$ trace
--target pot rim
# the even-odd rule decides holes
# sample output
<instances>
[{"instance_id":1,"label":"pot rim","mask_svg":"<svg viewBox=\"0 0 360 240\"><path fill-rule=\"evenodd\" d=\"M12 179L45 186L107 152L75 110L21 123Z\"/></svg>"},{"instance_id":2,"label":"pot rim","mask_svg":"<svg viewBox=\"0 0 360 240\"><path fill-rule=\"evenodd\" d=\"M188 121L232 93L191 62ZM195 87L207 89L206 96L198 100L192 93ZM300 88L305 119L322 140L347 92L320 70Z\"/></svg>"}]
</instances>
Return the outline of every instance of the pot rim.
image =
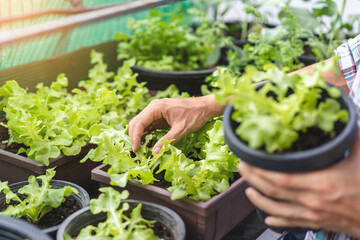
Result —
<instances>
[{"instance_id":1,"label":"pot rim","mask_svg":"<svg viewBox=\"0 0 360 240\"><path fill-rule=\"evenodd\" d=\"M144 67L137 65L135 65L131 68L145 72L147 72L153 74L170 75L170 76L175 75L173 76L183 75L187 76L188 75L210 74L211 74L218 68L216 67L209 69L192 70L182 71L168 71L152 69Z\"/></svg>"},{"instance_id":2,"label":"pot rim","mask_svg":"<svg viewBox=\"0 0 360 240\"><path fill-rule=\"evenodd\" d=\"M6 216L0 216L0 229L9 230L8 232L16 232L21 233L22 237L28 238L32 240L38 239L45 240L50 240L51 238L46 234L42 232L39 228L28 222L24 220Z\"/></svg>"}]
</instances>

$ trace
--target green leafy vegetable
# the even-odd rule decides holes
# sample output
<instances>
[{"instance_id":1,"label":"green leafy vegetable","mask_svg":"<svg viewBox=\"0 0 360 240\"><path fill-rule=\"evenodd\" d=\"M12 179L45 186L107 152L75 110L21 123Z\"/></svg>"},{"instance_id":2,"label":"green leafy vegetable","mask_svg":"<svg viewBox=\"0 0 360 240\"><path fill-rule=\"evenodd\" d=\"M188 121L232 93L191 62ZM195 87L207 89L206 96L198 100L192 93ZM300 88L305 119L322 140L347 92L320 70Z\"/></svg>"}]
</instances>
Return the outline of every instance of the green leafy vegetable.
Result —
<instances>
[{"instance_id":1,"label":"green leafy vegetable","mask_svg":"<svg viewBox=\"0 0 360 240\"><path fill-rule=\"evenodd\" d=\"M126 213L131 209L128 203L122 203L122 200L127 199L129 195L129 192L125 190L120 193L110 187L106 188L100 188L99 191L103 193L98 198L90 200L90 210L93 214L106 213L107 217L104 222L100 222L97 226L89 225L81 230L79 234L75 239L81 240L79 239L89 240L93 239L110 240L135 240L139 239L146 240L158 240L159 238L155 236L152 228L155 222L154 220L146 220L141 215L142 204L138 204L131 212L130 217ZM72 237L65 233L64 238L68 240L74 239Z\"/></svg>"},{"instance_id":2,"label":"green leafy vegetable","mask_svg":"<svg viewBox=\"0 0 360 240\"><path fill-rule=\"evenodd\" d=\"M153 99L161 97L189 96L184 92L181 96L176 87L172 86L152 97L144 83L138 83L136 79L137 75L132 72L131 67L135 61L125 61L116 74L107 71L107 66L102 59L103 54L92 51L91 56L91 61L94 66L89 72L89 80L81 81L78 88L73 89L71 94L67 91L68 81L64 74L60 74L55 82L48 87L41 83L37 85L37 92L29 93L18 85L16 81L9 81L0 88L1 99L0 104L6 115L7 122L0 124L9 129L10 137L8 144L17 143L25 145L17 153L25 153L30 158L49 166L49 159L59 157L61 153L67 156L78 154L90 139L89 130L92 125L100 123L112 125L126 125L129 119L134 116L141 110Z\"/></svg>"},{"instance_id":3,"label":"green leafy vegetable","mask_svg":"<svg viewBox=\"0 0 360 240\"><path fill-rule=\"evenodd\" d=\"M145 142L136 153L132 153L132 145L126 129L117 130L111 127L103 125L94 125L89 132L92 134L91 142L97 144L98 147L90 151L82 161L89 159L93 161L106 163L110 165L108 172L111 177L112 183L121 187L125 187L129 179L134 179L144 184L151 184L159 180L154 175L163 172L165 180L171 183L172 186L168 188L172 193L172 199L179 199L187 196L193 199L205 201L210 199L212 195L222 192L229 187L229 180L233 179L233 172L237 172L236 167L238 160L231 152L225 144L223 133L222 121L218 120L213 120L208 123L199 131L183 139L173 146L169 143L172 141L164 141L164 145L159 154L152 154L151 144L156 141L166 133L163 131L156 131L146 137Z\"/></svg>"},{"instance_id":4,"label":"green leafy vegetable","mask_svg":"<svg viewBox=\"0 0 360 240\"><path fill-rule=\"evenodd\" d=\"M345 39L344 29L351 31L354 23L352 16L347 23L343 18L343 13L346 1L342 1L342 5L339 11L336 1L332 0L318 0L313 3L312 9L295 8L291 8L298 22L302 28L304 35L308 37L308 39L305 44L311 47L312 52L314 56L320 59L327 58L333 56L335 48L341 44ZM330 25L326 23L330 21Z\"/></svg>"},{"instance_id":5,"label":"green leafy vegetable","mask_svg":"<svg viewBox=\"0 0 360 240\"><path fill-rule=\"evenodd\" d=\"M11 217L20 218L25 217L29 222L36 223L46 214L52 210L52 209L57 208L65 201L65 197L69 196L73 193L78 193L78 190L70 186L66 186L62 188L56 189L51 187L50 180L54 177L55 173L54 169L47 169L46 175L42 175L37 177L31 176L28 179L29 184L19 189L17 193L12 192L8 186L8 182L0 182L0 192L3 192L6 196L6 203L14 202L14 204L8 206L4 211L0 212L0 215L13 216ZM26 197L22 200L17 194L24 194ZM42 181L39 186L37 179Z\"/></svg>"},{"instance_id":6,"label":"green leafy vegetable","mask_svg":"<svg viewBox=\"0 0 360 240\"><path fill-rule=\"evenodd\" d=\"M192 27L183 24L183 14L162 14L154 9L146 20L133 20L128 23L129 28L133 31L131 37L124 33L119 33L116 38L120 41L118 45L118 59L123 60L132 59L136 60L136 64L147 68L168 71L178 71L204 69L216 65L220 57L220 48L226 45L231 45L230 39L224 36L225 25L220 22L215 22L211 23L208 19L202 21L195 31ZM162 20L170 17L169 21Z\"/></svg>"},{"instance_id":7,"label":"green leafy vegetable","mask_svg":"<svg viewBox=\"0 0 360 240\"><path fill-rule=\"evenodd\" d=\"M276 67L263 72L258 70L253 67L249 67L244 75L240 78L232 78L227 75L222 75L223 77L219 78L219 84L220 90L216 93L216 97L219 102L224 103L230 97L230 102L233 106L235 110L232 116L233 120L240 124L236 129L236 133L240 138L248 143L249 147L257 149L264 147L268 153L281 152L291 147L294 141L297 140L300 132L304 132L313 127L321 129L324 133L334 136L334 124L338 121L346 123L348 120L348 113L346 109L341 109L340 105L336 98L340 97L341 93L339 89L327 85L321 75L322 71L330 69L337 71L336 60L322 64L316 68L314 74L305 73L301 75L288 75ZM259 90L252 82L258 82L268 80Z\"/></svg>"}]
</instances>

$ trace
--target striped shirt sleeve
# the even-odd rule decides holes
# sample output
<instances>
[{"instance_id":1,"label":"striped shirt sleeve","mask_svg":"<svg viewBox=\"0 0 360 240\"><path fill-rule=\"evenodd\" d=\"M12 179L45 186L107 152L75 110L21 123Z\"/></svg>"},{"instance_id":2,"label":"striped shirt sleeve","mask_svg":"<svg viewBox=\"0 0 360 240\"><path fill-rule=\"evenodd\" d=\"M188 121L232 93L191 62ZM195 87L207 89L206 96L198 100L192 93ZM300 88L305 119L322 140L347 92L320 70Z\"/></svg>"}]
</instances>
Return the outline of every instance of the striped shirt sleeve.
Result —
<instances>
[{"instance_id":1,"label":"striped shirt sleeve","mask_svg":"<svg viewBox=\"0 0 360 240\"><path fill-rule=\"evenodd\" d=\"M338 60L339 67L343 75L350 90L352 89L353 85L360 63L360 35L358 35L358 36L352 39L347 40L346 42L341 45L335 50L335 54L340 57L339 62Z\"/></svg>"}]
</instances>

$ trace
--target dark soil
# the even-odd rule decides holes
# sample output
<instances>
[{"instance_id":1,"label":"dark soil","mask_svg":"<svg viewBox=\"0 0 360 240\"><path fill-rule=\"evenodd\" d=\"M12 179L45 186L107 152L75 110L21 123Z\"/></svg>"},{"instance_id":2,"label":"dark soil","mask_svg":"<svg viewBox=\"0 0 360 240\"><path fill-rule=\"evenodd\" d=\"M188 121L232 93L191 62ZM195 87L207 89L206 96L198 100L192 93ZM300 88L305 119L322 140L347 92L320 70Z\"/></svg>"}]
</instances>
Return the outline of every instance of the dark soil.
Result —
<instances>
[{"instance_id":1,"label":"dark soil","mask_svg":"<svg viewBox=\"0 0 360 240\"><path fill-rule=\"evenodd\" d=\"M171 232L168 230L166 226L161 223L157 221L156 222L153 227L154 233L157 237L162 238L165 240L173 240L175 239Z\"/></svg>"},{"instance_id":2,"label":"dark soil","mask_svg":"<svg viewBox=\"0 0 360 240\"><path fill-rule=\"evenodd\" d=\"M167 188L172 186L170 182L169 182L164 179L165 171L163 171L157 174L154 174L154 178L158 179L160 181L155 181L152 185L166 189ZM158 170L156 169L154 172L155 172Z\"/></svg>"},{"instance_id":3,"label":"dark soil","mask_svg":"<svg viewBox=\"0 0 360 240\"><path fill-rule=\"evenodd\" d=\"M335 129L334 127L335 134L332 135L326 134L321 130L318 128L311 128L307 129L306 133L300 132L299 133L299 137L293 144L291 148L284 152L294 152L306 150L314 148L322 145L330 141L340 134L340 132L344 129L345 125L344 123L340 122L336 122L335 125Z\"/></svg>"},{"instance_id":4,"label":"dark soil","mask_svg":"<svg viewBox=\"0 0 360 240\"><path fill-rule=\"evenodd\" d=\"M156 236L165 240L175 240L175 239L171 232L165 225L160 222L156 221L153 228L152 228ZM74 234L73 233L71 237L74 238L76 238L79 234L81 232L78 232ZM130 214L129 212L125 214L125 215L130 218ZM97 226L99 224L97 223L98 224L93 224L93 226ZM146 219L149 220L154 220L152 219Z\"/></svg>"},{"instance_id":5,"label":"dark soil","mask_svg":"<svg viewBox=\"0 0 360 240\"><path fill-rule=\"evenodd\" d=\"M7 142L8 139L9 141L9 136L8 129L2 126L0 126L0 149L11 152L17 154L18 150L22 147L26 148L26 146L22 144L14 143L10 144L10 146ZM26 155L24 154L19 154L24 156Z\"/></svg>"},{"instance_id":6,"label":"dark soil","mask_svg":"<svg viewBox=\"0 0 360 240\"><path fill-rule=\"evenodd\" d=\"M48 228L51 227L58 225L64 221L68 216L81 208L81 207L73 195L65 198L65 200L61 205L61 206L56 209L54 209L50 212L46 214L40 219L38 223L32 223L42 229ZM5 202L0 203L0 211L3 211L10 205L16 206L17 202L12 201L8 204ZM20 195L21 200L22 199L26 199L26 195ZM21 218L25 220L29 220L25 217Z\"/></svg>"}]
</instances>

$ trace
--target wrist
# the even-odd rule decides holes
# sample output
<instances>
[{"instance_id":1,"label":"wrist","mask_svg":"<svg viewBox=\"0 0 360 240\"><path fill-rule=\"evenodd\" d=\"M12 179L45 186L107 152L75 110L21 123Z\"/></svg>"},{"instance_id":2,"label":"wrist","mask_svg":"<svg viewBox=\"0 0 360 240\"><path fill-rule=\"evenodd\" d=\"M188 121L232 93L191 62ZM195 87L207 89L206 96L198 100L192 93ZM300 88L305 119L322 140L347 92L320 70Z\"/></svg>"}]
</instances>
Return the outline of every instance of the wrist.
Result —
<instances>
[{"instance_id":1,"label":"wrist","mask_svg":"<svg viewBox=\"0 0 360 240\"><path fill-rule=\"evenodd\" d=\"M211 118L223 115L223 113L225 109L227 104L220 104L216 101L215 96L214 94L212 94L202 97L203 99L204 108L207 109L208 114L209 118Z\"/></svg>"}]
</instances>

